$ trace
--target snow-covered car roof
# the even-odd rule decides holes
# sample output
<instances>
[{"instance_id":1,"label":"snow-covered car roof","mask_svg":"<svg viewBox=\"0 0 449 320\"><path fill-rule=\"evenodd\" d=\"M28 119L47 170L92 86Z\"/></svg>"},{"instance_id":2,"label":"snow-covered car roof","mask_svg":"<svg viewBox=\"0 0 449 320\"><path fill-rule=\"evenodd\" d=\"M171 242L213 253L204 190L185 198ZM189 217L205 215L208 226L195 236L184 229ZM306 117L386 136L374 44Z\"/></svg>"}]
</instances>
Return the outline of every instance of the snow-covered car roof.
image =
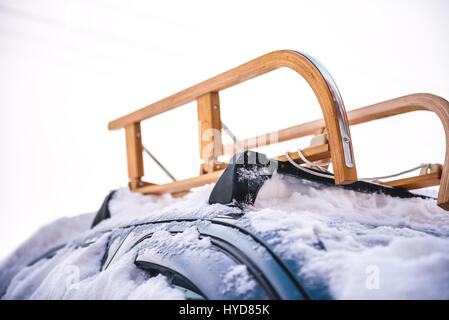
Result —
<instances>
[{"instance_id":1,"label":"snow-covered car roof","mask_svg":"<svg viewBox=\"0 0 449 320\"><path fill-rule=\"evenodd\" d=\"M449 299L449 216L432 200L419 198L401 199L379 194L371 194L301 183L290 177L276 174L262 186L255 204L241 209L218 204L209 205L208 198L214 185L204 186L182 198L173 198L169 195L155 196L132 193L126 188L117 190L109 203L111 217L90 229L94 214L62 219L44 227L0 264L0 289L4 299L27 298L59 299L63 298L112 299L183 299L189 296L183 288L172 285L170 277L163 274L152 276L135 261L162 261L159 265L170 264L174 267L191 263L207 280L207 274L219 275L215 282L224 299L228 293L232 298L268 298L260 295L259 282L245 264L234 261L211 247L211 237L201 236L200 225L184 223L184 229L170 235L170 228L188 220L200 223L227 217L230 223L256 237L285 265L312 298L357 299L403 299L426 298ZM124 241L133 229L133 238L141 233L152 233L151 237L125 249L112 260L106 252ZM48 250L63 245L58 251L38 261L31 262ZM154 222L170 220L178 223L158 223L155 228Z\"/></svg>"}]
</instances>

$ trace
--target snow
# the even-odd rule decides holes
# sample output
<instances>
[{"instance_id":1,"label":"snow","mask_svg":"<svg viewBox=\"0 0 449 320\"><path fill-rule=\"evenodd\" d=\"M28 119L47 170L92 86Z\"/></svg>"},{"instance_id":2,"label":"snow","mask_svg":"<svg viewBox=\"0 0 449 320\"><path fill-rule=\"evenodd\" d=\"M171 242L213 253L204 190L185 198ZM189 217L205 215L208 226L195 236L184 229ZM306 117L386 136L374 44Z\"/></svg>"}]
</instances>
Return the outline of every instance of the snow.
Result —
<instances>
[{"instance_id":1,"label":"snow","mask_svg":"<svg viewBox=\"0 0 449 320\"><path fill-rule=\"evenodd\" d=\"M196 227L191 227L182 232L178 233L173 236L166 230L160 231L155 232L152 237L152 246L151 250L163 251L164 252L169 253L173 252L177 254L182 253L187 250L204 250L210 248L211 245L210 238L206 237L200 239L200 235Z\"/></svg>"},{"instance_id":2,"label":"snow","mask_svg":"<svg viewBox=\"0 0 449 320\"><path fill-rule=\"evenodd\" d=\"M156 195L144 195L136 193L132 193L126 188L122 188L117 191L111 201L109 206L113 219L106 220L97 226L95 230L106 230L122 226L130 225L133 223L140 223L164 219L164 220L180 218L212 218L218 215L235 212L237 210L226 206L218 204L212 205L208 204L209 195L213 188L213 184L202 187L182 198L173 198L170 194Z\"/></svg>"},{"instance_id":3,"label":"snow","mask_svg":"<svg viewBox=\"0 0 449 320\"><path fill-rule=\"evenodd\" d=\"M134 266L134 254L130 252L122 257L103 272L99 272L101 260L107 241L107 235L104 236L88 247L75 250L67 250L57 255L51 263L40 261L35 266L25 268L14 277L4 298L21 299L184 299L182 292L169 286L165 277L159 276L151 278L143 271Z\"/></svg>"},{"instance_id":4,"label":"snow","mask_svg":"<svg viewBox=\"0 0 449 320\"><path fill-rule=\"evenodd\" d=\"M229 291L233 288L238 294L243 295L247 292L252 290L256 287L256 282L251 278L245 265L236 265L230 267L224 277L225 291Z\"/></svg>"},{"instance_id":5,"label":"snow","mask_svg":"<svg viewBox=\"0 0 449 320\"><path fill-rule=\"evenodd\" d=\"M408 199L394 198L379 194L365 194L334 188L316 188L300 183L286 176L274 175L272 179L264 184L260 191L254 208L244 216L253 229L263 234L277 232L279 241L275 245L275 252L289 259L306 262L300 273L310 280L322 279L328 284L333 297L340 299L408 299L412 298L449 299L449 214L437 206L435 200L418 198ZM370 277L370 269L376 269L379 280L377 289L366 284ZM327 250L318 250L315 245L318 241L322 242Z\"/></svg>"},{"instance_id":6,"label":"snow","mask_svg":"<svg viewBox=\"0 0 449 320\"><path fill-rule=\"evenodd\" d=\"M89 229L94 217L93 213L67 218L61 218L41 228L37 231L26 241L20 246L8 257L1 262L0 263L0 296L3 294L10 280L17 271L30 261L30 256L34 258L36 257L36 252L42 254L52 248L70 241Z\"/></svg>"},{"instance_id":7,"label":"snow","mask_svg":"<svg viewBox=\"0 0 449 320\"><path fill-rule=\"evenodd\" d=\"M335 188L319 187L287 177L275 174L261 189L254 206L245 209L245 213L237 222L260 236L270 235L270 244L279 256L298 263L298 275L310 282L326 283L333 299L449 299L449 214L437 206L435 200L418 198L408 199L394 198L379 194L366 194ZM210 205L206 202L214 185L207 185L182 198L173 198L169 195L151 196L132 193L126 188L118 189L110 203L111 219L105 220L90 231L93 214L61 219L41 229L0 264L0 295L8 299L184 299L184 293L170 285L164 276L151 277L133 264L136 252L130 251L119 256L106 270L100 271L101 263L109 238L109 230L134 224L164 219L189 218L212 218L240 210L221 205ZM205 252L211 247L209 238L200 238L197 229L193 227L171 237L166 230L156 230L151 239L152 247L146 254L154 257L165 252ZM225 290L233 290L243 294L254 289L255 283L243 264L229 267L223 277ZM50 248L65 243L72 243L62 249L50 260L44 259L30 266L25 265ZM95 235L96 241L89 245L75 248L76 239L86 239Z\"/></svg>"}]
</instances>

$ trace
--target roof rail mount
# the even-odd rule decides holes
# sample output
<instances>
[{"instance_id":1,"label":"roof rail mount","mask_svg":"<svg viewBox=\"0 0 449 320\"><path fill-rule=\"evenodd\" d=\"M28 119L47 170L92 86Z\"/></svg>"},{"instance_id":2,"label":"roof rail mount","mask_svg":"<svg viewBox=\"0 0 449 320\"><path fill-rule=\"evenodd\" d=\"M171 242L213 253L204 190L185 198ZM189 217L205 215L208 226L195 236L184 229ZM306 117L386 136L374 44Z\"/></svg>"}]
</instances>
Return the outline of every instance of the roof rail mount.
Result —
<instances>
[{"instance_id":1,"label":"roof rail mount","mask_svg":"<svg viewBox=\"0 0 449 320\"><path fill-rule=\"evenodd\" d=\"M275 174L287 175L305 181L318 188L327 187L341 188L358 192L367 193L379 193L401 198L420 198L427 199L432 198L427 196L415 194L401 188L382 185L365 181L359 181L349 184L336 184L332 174L325 174L330 177L323 177L323 172L314 169L306 168L313 173L309 173L299 169L287 161L280 161L268 158L265 154L252 151L245 151L236 154L231 160L214 187L210 195L209 200L209 204L223 204L243 208L250 205L254 205L259 191L263 184ZM313 174L319 172L320 176Z\"/></svg>"}]
</instances>

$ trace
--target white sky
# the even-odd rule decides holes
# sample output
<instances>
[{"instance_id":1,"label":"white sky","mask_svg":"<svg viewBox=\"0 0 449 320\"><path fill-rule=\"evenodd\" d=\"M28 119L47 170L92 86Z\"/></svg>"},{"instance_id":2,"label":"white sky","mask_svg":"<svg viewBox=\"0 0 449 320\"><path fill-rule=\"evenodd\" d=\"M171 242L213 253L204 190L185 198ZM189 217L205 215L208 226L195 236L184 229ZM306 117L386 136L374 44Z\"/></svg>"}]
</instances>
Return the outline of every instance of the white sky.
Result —
<instances>
[{"instance_id":1,"label":"white sky","mask_svg":"<svg viewBox=\"0 0 449 320\"><path fill-rule=\"evenodd\" d=\"M336 81L348 110L411 93L430 92L449 99L449 1L443 1L225 1L112 1L108 0L72 1L0 1L0 196L0 259L39 227L57 218L97 210L108 191L127 184L124 131L107 131L109 121L268 52L280 49L295 49L312 55L326 66ZM278 70L221 93L222 119L240 139L319 118L320 109L312 92L298 75L288 70ZM444 133L437 117L431 113L417 112L351 128L359 177L382 175L402 170L424 162L442 162L444 155ZM183 107L143 122L143 142L179 179L195 175L198 171L198 142L195 104ZM309 139L301 139L262 151L275 155L307 145ZM159 169L146 159L146 180L154 182L168 181Z\"/></svg>"}]
</instances>

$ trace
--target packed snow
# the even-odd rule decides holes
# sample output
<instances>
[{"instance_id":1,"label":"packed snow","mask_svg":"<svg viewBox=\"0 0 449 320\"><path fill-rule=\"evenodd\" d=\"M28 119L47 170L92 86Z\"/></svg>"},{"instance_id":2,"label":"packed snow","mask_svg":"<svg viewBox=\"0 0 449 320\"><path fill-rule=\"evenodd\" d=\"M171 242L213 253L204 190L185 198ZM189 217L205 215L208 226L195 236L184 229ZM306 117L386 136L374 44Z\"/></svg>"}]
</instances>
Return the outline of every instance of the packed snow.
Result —
<instances>
[{"instance_id":1,"label":"packed snow","mask_svg":"<svg viewBox=\"0 0 449 320\"><path fill-rule=\"evenodd\" d=\"M269 244L281 258L298 263L297 274L311 283L326 283L333 299L449 299L449 213L439 208L433 199L400 199L378 194L366 194L342 189L314 186L289 177L275 174L261 189L254 205L243 210L222 205L210 205L206 202L214 185L208 185L197 189L183 198L173 198L169 195L149 196L132 193L126 188L118 189L110 203L111 218L90 229L94 214L62 219L42 228L0 264L0 293L3 299L184 299L184 293L171 285L164 275L152 277L134 265L135 252L125 252L105 270L101 271L101 263L109 240L109 230L145 222L177 218L212 218L238 212L243 214L237 222L261 237L271 235ZM184 232L170 237L165 229L156 230L152 238L152 249L145 253L154 255L161 251L179 253L185 250L208 250L210 243L208 238L200 238L196 228L187 228ZM224 290L233 289L243 293L254 288L255 282L244 265L238 265L229 268L223 276ZM51 248L64 243L72 243L59 251L54 257L28 265L34 259ZM95 239L90 245L80 247L79 242L90 237Z\"/></svg>"},{"instance_id":2,"label":"packed snow","mask_svg":"<svg viewBox=\"0 0 449 320\"><path fill-rule=\"evenodd\" d=\"M315 188L305 184L298 184L296 179L276 174L271 180L264 184L260 191L253 210L245 214L244 219L248 219L253 229L261 233L278 233L279 237L274 249L277 253L290 259L306 262L301 272L307 278L313 280L317 278L324 279L328 284L333 297L339 299L449 299L449 213L438 207L435 200L418 198L406 199L394 198L380 194L367 194L335 188ZM313 244L319 241L324 244L326 251L317 249ZM373 278L379 279L370 284Z\"/></svg>"},{"instance_id":3,"label":"packed snow","mask_svg":"<svg viewBox=\"0 0 449 320\"><path fill-rule=\"evenodd\" d=\"M245 265L238 265L234 266L231 266L228 270L223 279L226 286L224 290L227 291L234 287L239 294L244 294L248 291L253 290L256 285L256 281L251 278Z\"/></svg>"},{"instance_id":4,"label":"packed snow","mask_svg":"<svg viewBox=\"0 0 449 320\"><path fill-rule=\"evenodd\" d=\"M41 261L32 268L25 268L14 278L4 298L9 299L183 299L184 295L178 290L170 287L164 276L150 277L143 271L134 266L134 255L130 252L115 263L105 272L99 272L101 259L107 240L107 235L103 237L87 248L64 252L57 255L51 264Z\"/></svg>"}]
</instances>

